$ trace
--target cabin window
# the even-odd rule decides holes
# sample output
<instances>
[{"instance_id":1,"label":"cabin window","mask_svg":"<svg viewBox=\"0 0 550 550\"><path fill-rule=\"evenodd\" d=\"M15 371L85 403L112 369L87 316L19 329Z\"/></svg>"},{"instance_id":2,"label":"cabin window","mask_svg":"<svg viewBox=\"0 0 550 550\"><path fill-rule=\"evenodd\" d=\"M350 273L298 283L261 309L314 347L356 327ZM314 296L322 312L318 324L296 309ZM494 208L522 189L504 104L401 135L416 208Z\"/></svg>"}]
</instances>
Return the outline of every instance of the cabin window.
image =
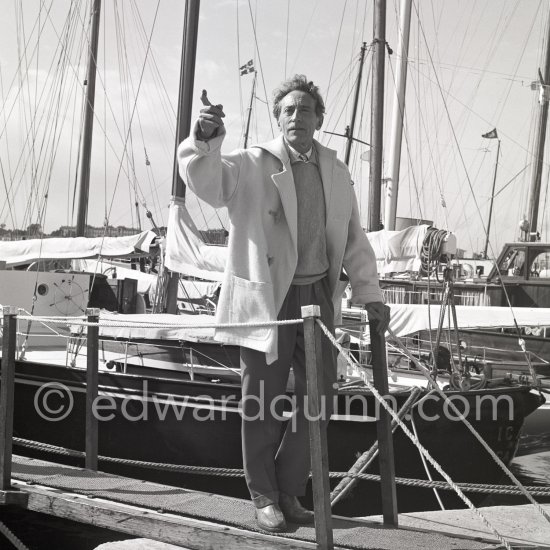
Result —
<instances>
[{"instance_id":1,"label":"cabin window","mask_svg":"<svg viewBox=\"0 0 550 550\"><path fill-rule=\"evenodd\" d=\"M530 277L538 277L543 278L550 279L550 250L544 250L540 251L532 251L533 257L530 263Z\"/></svg>"},{"instance_id":2,"label":"cabin window","mask_svg":"<svg viewBox=\"0 0 550 550\"><path fill-rule=\"evenodd\" d=\"M524 276L525 266L525 252L524 248L511 248L501 262L499 268L502 275L513 276L515 277Z\"/></svg>"}]
</instances>

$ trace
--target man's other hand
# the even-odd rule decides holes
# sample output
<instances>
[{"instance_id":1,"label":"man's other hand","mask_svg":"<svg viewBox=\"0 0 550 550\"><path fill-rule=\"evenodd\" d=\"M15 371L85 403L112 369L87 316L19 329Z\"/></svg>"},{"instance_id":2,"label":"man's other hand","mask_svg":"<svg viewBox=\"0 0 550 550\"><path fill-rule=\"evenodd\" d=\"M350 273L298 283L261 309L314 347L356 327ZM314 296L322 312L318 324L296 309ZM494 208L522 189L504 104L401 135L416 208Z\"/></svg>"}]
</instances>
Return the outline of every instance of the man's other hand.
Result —
<instances>
[{"instance_id":1,"label":"man's other hand","mask_svg":"<svg viewBox=\"0 0 550 550\"><path fill-rule=\"evenodd\" d=\"M376 331L380 334L384 334L388 327L390 319L390 307L381 302L372 302L364 305L368 315L369 321L376 321Z\"/></svg>"}]
</instances>

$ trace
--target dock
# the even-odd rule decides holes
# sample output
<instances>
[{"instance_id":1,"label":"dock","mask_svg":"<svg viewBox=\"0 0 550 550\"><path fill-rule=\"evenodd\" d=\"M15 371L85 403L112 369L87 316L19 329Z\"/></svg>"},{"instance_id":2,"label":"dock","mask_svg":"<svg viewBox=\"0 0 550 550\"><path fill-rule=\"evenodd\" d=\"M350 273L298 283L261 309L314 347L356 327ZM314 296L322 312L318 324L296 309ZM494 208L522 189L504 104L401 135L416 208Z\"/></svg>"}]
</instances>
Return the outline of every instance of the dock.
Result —
<instances>
[{"instance_id":1,"label":"dock","mask_svg":"<svg viewBox=\"0 0 550 550\"><path fill-rule=\"evenodd\" d=\"M311 526L289 525L285 533L271 534L257 528L254 506L249 500L192 490L105 473L98 470L98 420L93 413L93 403L98 394L98 310L88 310L88 336L86 399L85 468L71 466L13 454L13 434L16 316L14 308L4 308L0 400L0 505L16 505L27 510L125 533L135 537L195 550L230 549L313 549L394 550L398 548L436 550L486 550L512 547L512 541L526 542L508 529L516 522L533 541L526 541L530 548L550 548L548 521L538 529L527 521L541 520L531 508L522 515L515 508L500 530L486 528L499 523L500 517L493 517L490 523L473 514L469 524L462 512L431 513L424 517L413 514L401 514L399 522L396 496L392 433L389 414L382 409L377 420L377 440L381 478L382 518L350 518L332 515L331 506L326 433L320 429L320 386L317 364L320 360L318 313L313 305L303 309L306 344L306 364L309 401L312 484L316 523ZM383 335L372 338L374 385L380 396L389 394ZM548 506L541 514L548 516L550 511ZM500 533L508 534L510 541Z\"/></svg>"},{"instance_id":2,"label":"dock","mask_svg":"<svg viewBox=\"0 0 550 550\"><path fill-rule=\"evenodd\" d=\"M26 509L117 531L174 545L197 550L216 549L317 549L314 527L289 525L289 532L274 535L259 531L255 524L253 504L247 500L188 490L40 460L13 455L12 470L12 488L21 494L18 502ZM480 524L480 534L447 533L440 523L408 525L403 513L400 527L384 525L379 521L368 519L355 519L333 516L334 549L375 549L418 548L440 550L487 550L502 547L490 535L482 533Z\"/></svg>"}]
</instances>

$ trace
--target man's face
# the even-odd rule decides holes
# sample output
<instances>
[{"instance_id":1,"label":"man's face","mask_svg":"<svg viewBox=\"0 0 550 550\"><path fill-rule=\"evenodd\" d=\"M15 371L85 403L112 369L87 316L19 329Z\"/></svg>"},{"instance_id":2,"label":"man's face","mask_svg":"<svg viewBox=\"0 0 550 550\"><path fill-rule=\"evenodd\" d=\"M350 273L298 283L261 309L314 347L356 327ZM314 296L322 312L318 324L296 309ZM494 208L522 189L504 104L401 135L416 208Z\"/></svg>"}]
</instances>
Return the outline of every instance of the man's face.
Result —
<instances>
[{"instance_id":1,"label":"man's face","mask_svg":"<svg viewBox=\"0 0 550 550\"><path fill-rule=\"evenodd\" d=\"M314 132L320 128L324 117L317 115L315 110L316 102L308 93L301 91L292 91L283 98L280 103L281 110L279 115L278 124L288 143L296 150L301 153L305 153L312 147Z\"/></svg>"}]
</instances>

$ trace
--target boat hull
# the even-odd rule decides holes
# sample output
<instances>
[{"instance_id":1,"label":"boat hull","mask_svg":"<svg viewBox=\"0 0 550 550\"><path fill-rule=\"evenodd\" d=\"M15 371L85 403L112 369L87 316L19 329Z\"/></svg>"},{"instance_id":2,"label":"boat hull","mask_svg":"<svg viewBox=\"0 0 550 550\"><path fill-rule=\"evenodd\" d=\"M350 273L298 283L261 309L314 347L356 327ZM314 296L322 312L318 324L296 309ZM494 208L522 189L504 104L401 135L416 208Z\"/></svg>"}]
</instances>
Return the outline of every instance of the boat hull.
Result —
<instances>
[{"instance_id":1,"label":"boat hull","mask_svg":"<svg viewBox=\"0 0 550 550\"><path fill-rule=\"evenodd\" d=\"M135 376L121 373L99 372L99 454L104 456L162 463L211 467L242 468L239 403L241 390L237 384L218 384L171 378ZM13 436L82 451L85 447L85 370L19 361L16 365L16 388ZM431 395L412 413L419 440L455 481L481 483L499 482L501 470L460 421L449 419L442 400ZM455 392L453 400L460 410L470 409L469 418L490 447L508 464L516 451L524 418L540 405L541 400L525 386L465 393ZM371 393L339 393L337 410L328 427L330 471L347 471L361 453L369 449L376 439L376 404ZM243 479L202 476L140 468L129 464L115 464L101 461L100 468L105 471L191 488L244 497L248 495ZM335 513L354 515L374 514L382 510L378 483L361 481L350 496L335 507ZM419 452L399 428L394 437L396 476L426 480ZM397 486L399 511L421 510L437 507L431 490ZM397 410L410 394L405 390L391 395L392 404ZM16 452L32 456L52 458L51 454L16 446ZM447 505L461 505L453 495L445 491L440 493ZM83 460L56 455L56 460L81 465ZM59 411L57 421L48 411ZM377 473L376 463L368 473ZM57 392L66 390L71 397ZM311 493L307 498L311 505Z\"/></svg>"}]
</instances>

